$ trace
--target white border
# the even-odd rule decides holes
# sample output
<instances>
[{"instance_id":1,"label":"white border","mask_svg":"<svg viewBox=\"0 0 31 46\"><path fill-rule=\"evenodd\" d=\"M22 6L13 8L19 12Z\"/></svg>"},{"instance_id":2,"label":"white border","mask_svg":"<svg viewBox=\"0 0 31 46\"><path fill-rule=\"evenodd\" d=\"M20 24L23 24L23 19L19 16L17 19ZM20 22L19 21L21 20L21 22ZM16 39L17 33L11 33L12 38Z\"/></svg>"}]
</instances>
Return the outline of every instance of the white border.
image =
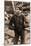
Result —
<instances>
[{"instance_id":1,"label":"white border","mask_svg":"<svg viewBox=\"0 0 31 46\"><path fill-rule=\"evenodd\" d=\"M4 0L0 0L0 46L4 46Z\"/></svg>"},{"instance_id":2,"label":"white border","mask_svg":"<svg viewBox=\"0 0 31 46\"><path fill-rule=\"evenodd\" d=\"M4 0L7 1L20 1L27 2L31 2L31 0Z\"/></svg>"}]
</instances>

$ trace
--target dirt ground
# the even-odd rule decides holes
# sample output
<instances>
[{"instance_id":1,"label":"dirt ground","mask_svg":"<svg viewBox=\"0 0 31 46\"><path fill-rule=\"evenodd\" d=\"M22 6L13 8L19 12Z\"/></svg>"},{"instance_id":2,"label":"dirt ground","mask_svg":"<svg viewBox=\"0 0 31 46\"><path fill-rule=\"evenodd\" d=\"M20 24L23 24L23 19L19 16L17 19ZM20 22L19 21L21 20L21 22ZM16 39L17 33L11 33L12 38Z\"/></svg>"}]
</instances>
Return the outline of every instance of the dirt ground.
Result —
<instances>
[{"instance_id":1,"label":"dirt ground","mask_svg":"<svg viewBox=\"0 0 31 46\"><path fill-rule=\"evenodd\" d=\"M13 30L8 29L8 28L9 27L5 28L5 46L14 45L13 41L14 41L15 34ZM25 41L24 44L29 44L30 42L30 33L26 31L25 32L25 36L24 37ZM18 46L20 43L20 39L19 37Z\"/></svg>"}]
</instances>

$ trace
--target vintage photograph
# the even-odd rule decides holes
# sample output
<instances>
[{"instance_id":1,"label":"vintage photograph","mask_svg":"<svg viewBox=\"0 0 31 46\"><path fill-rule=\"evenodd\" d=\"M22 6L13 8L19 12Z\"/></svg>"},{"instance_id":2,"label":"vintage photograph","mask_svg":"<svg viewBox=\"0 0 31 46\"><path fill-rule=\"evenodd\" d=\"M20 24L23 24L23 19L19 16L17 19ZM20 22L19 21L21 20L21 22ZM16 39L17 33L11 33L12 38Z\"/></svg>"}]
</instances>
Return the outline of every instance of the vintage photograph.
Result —
<instances>
[{"instance_id":1,"label":"vintage photograph","mask_svg":"<svg viewBox=\"0 0 31 46\"><path fill-rule=\"evenodd\" d=\"M4 3L4 44L5 46L12 45L17 45L26 44L30 44L30 2L26 2L18 1L7 1L5 0Z\"/></svg>"}]
</instances>

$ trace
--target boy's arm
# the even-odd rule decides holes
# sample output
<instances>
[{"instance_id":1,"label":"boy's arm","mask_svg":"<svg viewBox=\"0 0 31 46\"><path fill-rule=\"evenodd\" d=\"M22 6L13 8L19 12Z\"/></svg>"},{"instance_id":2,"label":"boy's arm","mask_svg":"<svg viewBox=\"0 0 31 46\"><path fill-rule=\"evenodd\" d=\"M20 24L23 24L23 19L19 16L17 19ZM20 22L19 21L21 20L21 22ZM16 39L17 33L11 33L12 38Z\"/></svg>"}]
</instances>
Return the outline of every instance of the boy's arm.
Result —
<instances>
[{"instance_id":1,"label":"boy's arm","mask_svg":"<svg viewBox=\"0 0 31 46\"><path fill-rule=\"evenodd\" d=\"M9 25L9 29L14 30L15 26L15 20L14 16L13 16L10 21Z\"/></svg>"}]
</instances>

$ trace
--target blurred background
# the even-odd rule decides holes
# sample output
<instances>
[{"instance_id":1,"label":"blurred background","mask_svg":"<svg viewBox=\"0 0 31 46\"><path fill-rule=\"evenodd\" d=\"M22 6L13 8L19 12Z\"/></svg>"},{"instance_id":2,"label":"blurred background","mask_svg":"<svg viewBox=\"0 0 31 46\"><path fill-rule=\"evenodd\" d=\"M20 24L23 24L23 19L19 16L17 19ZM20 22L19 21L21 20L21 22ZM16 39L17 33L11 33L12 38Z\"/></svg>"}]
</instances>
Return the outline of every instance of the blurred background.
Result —
<instances>
[{"instance_id":1,"label":"blurred background","mask_svg":"<svg viewBox=\"0 0 31 46\"><path fill-rule=\"evenodd\" d=\"M5 44L4 42L5 46L10 45L12 44L13 46L13 40L15 36L15 34L13 30L11 30L7 27L9 27L10 18L11 19L15 12L16 11L17 13L17 10L23 11L21 12L24 14L25 18L25 34L24 38L25 40L24 44L29 44L30 42L30 26L29 25L30 21L30 17L29 19L30 15L30 2L26 2L14 1L7 1L5 0L4 3L4 21L5 19L4 24L5 22L4 32L5 36L4 34L5 42L4 40ZM18 44L20 44L20 41L18 41ZM28 26L28 27L27 28L27 26Z\"/></svg>"}]
</instances>

